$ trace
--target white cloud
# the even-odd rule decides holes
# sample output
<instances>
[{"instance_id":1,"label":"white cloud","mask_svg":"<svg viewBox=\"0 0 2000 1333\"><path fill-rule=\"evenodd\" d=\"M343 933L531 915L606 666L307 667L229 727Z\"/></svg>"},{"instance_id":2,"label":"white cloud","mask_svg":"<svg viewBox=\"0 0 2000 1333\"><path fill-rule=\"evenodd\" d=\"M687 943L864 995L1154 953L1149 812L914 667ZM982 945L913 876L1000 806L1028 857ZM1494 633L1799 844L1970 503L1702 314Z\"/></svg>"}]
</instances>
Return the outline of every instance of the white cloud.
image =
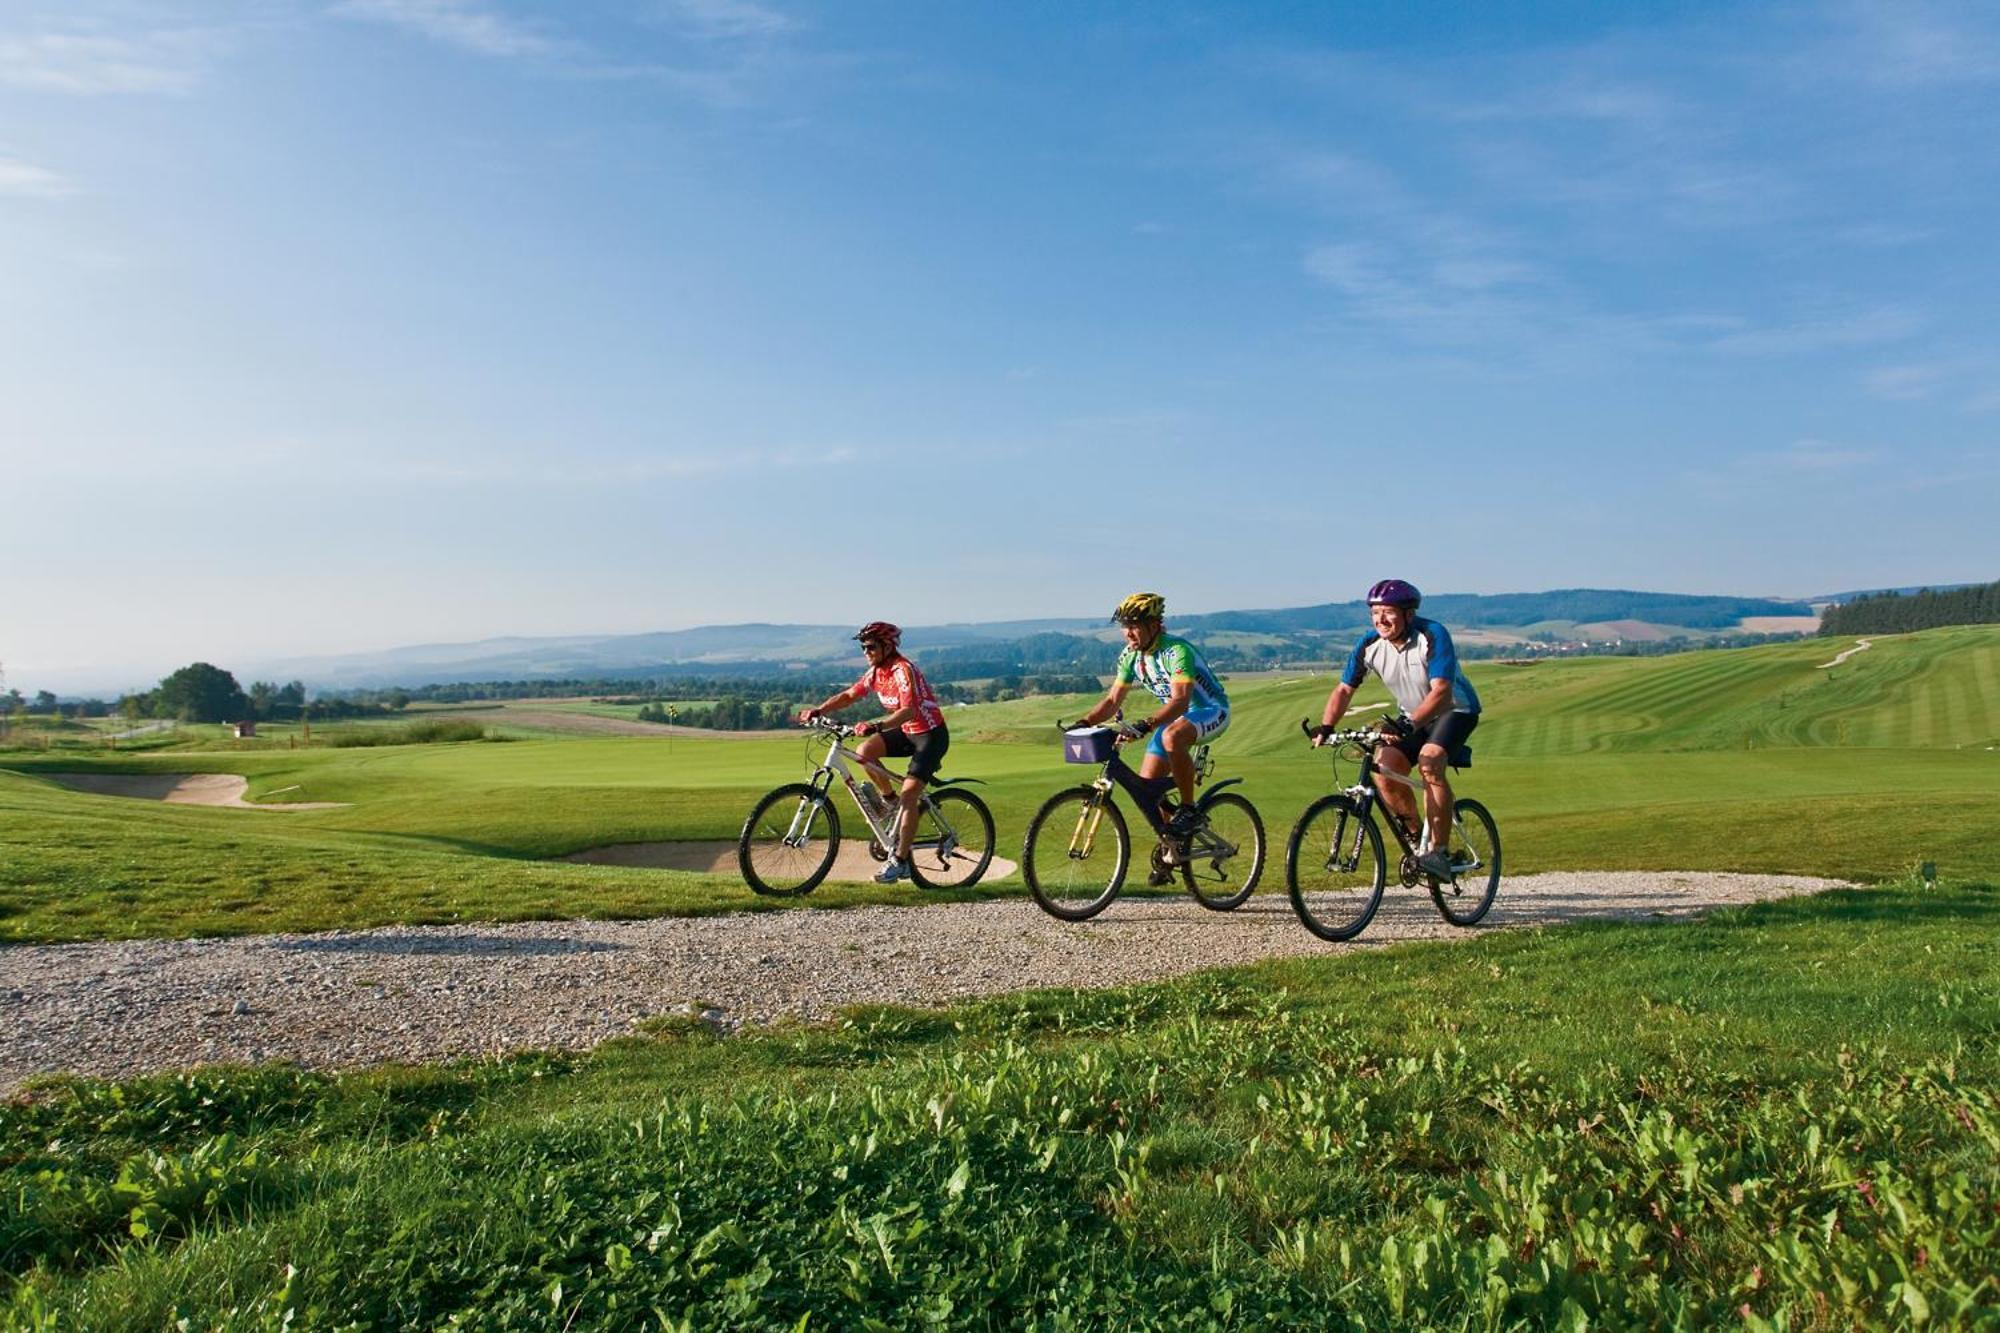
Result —
<instances>
[{"instance_id":1,"label":"white cloud","mask_svg":"<svg viewBox=\"0 0 2000 1333\"><path fill-rule=\"evenodd\" d=\"M130 38L73 32L48 32L0 37L0 85L78 96L129 94L186 94L196 85L204 64L222 38L211 30L158 31Z\"/></svg>"},{"instance_id":2,"label":"white cloud","mask_svg":"<svg viewBox=\"0 0 2000 1333\"><path fill-rule=\"evenodd\" d=\"M1876 369L1863 377L1867 392L1879 398L1901 401L1908 401L1930 397L1952 373L1951 367L1938 364L1913 364Z\"/></svg>"},{"instance_id":3,"label":"white cloud","mask_svg":"<svg viewBox=\"0 0 2000 1333\"><path fill-rule=\"evenodd\" d=\"M666 11L685 26L704 36L719 39L751 39L776 37L793 31L798 25L792 18L770 7L747 0L668 0Z\"/></svg>"},{"instance_id":4,"label":"white cloud","mask_svg":"<svg viewBox=\"0 0 2000 1333\"><path fill-rule=\"evenodd\" d=\"M1772 327L1747 329L1721 336L1712 343L1717 350L1752 355L1785 355L1878 345L1903 340L1918 332L1924 322L1913 312L1892 308L1882 308L1851 314L1800 320Z\"/></svg>"},{"instance_id":5,"label":"white cloud","mask_svg":"<svg viewBox=\"0 0 2000 1333\"><path fill-rule=\"evenodd\" d=\"M44 168L13 158L0 155L0 196L53 198L75 193L75 188L66 178Z\"/></svg>"},{"instance_id":6,"label":"white cloud","mask_svg":"<svg viewBox=\"0 0 2000 1333\"><path fill-rule=\"evenodd\" d=\"M478 0L344 0L329 11L341 17L384 23L412 31L447 45L481 55L500 58L543 56L558 52L559 45L521 23L480 4Z\"/></svg>"},{"instance_id":7,"label":"white cloud","mask_svg":"<svg viewBox=\"0 0 2000 1333\"><path fill-rule=\"evenodd\" d=\"M1851 470L1877 460L1881 455L1877 449L1838 445L1817 439L1801 439L1782 449L1745 455L1744 463L1753 469L1812 475L1823 475Z\"/></svg>"},{"instance_id":8,"label":"white cloud","mask_svg":"<svg viewBox=\"0 0 2000 1333\"><path fill-rule=\"evenodd\" d=\"M1873 0L1846 6L1847 29L1835 40L1832 67L1853 73L1867 81L1894 87L1914 87L2000 81L2000 44L1990 31L1957 21L1957 15L1944 6L1908 0ZM1978 15L1992 11L1975 8L1965 12Z\"/></svg>"}]
</instances>

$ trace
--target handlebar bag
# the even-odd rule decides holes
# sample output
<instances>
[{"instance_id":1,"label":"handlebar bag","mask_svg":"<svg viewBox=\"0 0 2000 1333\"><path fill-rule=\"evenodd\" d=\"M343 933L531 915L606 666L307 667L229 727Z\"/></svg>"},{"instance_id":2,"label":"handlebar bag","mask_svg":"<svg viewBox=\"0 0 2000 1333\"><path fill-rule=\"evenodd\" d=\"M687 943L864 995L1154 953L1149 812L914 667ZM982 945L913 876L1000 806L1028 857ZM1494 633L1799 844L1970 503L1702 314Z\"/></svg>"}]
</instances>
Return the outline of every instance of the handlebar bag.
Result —
<instances>
[{"instance_id":1,"label":"handlebar bag","mask_svg":"<svg viewBox=\"0 0 2000 1333\"><path fill-rule=\"evenodd\" d=\"M1064 755L1066 763L1095 765L1105 763L1114 752L1117 733L1113 727L1083 727L1068 729L1063 735Z\"/></svg>"}]
</instances>

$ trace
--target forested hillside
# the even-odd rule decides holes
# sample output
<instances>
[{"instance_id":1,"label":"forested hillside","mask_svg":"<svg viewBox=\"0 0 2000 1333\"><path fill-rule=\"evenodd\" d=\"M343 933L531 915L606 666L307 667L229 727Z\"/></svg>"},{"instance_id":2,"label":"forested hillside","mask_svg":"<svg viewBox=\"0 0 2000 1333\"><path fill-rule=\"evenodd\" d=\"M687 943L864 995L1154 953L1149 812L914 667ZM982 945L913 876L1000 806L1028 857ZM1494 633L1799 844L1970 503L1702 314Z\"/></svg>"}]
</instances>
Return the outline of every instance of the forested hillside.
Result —
<instances>
[{"instance_id":1,"label":"forested hillside","mask_svg":"<svg viewBox=\"0 0 2000 1333\"><path fill-rule=\"evenodd\" d=\"M2000 581L1940 591L1924 589L1911 594L1887 593L1859 598L1846 604L1829 606L1822 615L1821 635L1842 635L1899 633L1946 626L2000 623Z\"/></svg>"}]
</instances>

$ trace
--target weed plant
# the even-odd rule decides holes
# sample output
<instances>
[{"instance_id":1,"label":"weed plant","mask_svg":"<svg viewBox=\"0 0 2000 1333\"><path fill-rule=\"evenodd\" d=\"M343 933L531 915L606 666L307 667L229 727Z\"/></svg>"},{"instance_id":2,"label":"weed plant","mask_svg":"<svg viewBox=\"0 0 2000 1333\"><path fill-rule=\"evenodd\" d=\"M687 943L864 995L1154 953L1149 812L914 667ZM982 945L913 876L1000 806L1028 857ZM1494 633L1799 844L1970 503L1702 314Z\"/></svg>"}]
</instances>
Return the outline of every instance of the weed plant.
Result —
<instances>
[{"instance_id":1,"label":"weed plant","mask_svg":"<svg viewBox=\"0 0 2000 1333\"><path fill-rule=\"evenodd\" d=\"M339 1076L280 1069L216 1070L126 1084L60 1083L0 1111L0 1248L9 1323L23 1327L899 1328L904 1327L1880 1327L1993 1325L2000 1313L1992 1256L2000 1250L2000 896L1986 886L1905 884L1724 912L1702 922L1515 932L1107 992L1022 994L945 1013L867 1010L831 1027L717 1040L697 1024L673 1022L593 1054Z\"/></svg>"}]
</instances>

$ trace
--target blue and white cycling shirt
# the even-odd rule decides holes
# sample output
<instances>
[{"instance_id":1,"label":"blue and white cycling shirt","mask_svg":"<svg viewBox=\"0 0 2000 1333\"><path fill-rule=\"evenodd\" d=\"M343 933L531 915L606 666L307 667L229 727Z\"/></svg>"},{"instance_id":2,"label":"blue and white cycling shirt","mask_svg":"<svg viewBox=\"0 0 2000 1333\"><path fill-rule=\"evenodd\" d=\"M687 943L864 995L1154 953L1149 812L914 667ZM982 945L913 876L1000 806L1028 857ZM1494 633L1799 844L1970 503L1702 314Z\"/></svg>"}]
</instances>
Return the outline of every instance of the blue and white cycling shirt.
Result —
<instances>
[{"instance_id":1,"label":"blue and white cycling shirt","mask_svg":"<svg viewBox=\"0 0 2000 1333\"><path fill-rule=\"evenodd\" d=\"M1399 648L1372 629L1361 638L1350 655L1341 678L1349 687L1358 688L1371 670L1377 673L1405 715L1415 711L1427 695L1433 680L1449 680L1453 694L1453 712L1480 713L1479 699L1461 670L1450 635L1441 624L1423 617L1412 617L1403 643Z\"/></svg>"}]
</instances>

